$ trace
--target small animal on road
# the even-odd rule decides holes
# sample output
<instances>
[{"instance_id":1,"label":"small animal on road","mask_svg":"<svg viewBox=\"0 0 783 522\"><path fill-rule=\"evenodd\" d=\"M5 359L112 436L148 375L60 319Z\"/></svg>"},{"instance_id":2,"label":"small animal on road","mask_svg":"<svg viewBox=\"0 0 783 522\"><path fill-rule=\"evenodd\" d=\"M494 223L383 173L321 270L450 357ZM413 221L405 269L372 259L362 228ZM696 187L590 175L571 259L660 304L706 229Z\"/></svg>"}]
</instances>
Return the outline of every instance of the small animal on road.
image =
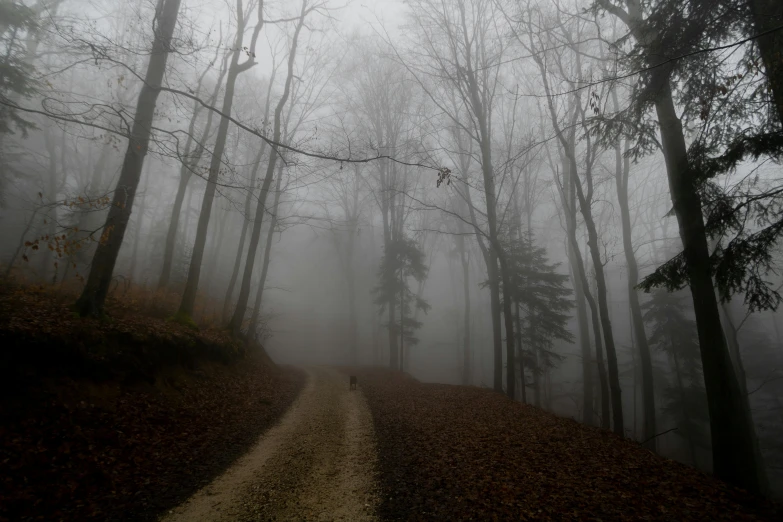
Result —
<instances>
[{"instance_id":1,"label":"small animal on road","mask_svg":"<svg viewBox=\"0 0 783 522\"><path fill-rule=\"evenodd\" d=\"M357 377L355 376L350 376L350 379L349 390L355 390L357 385Z\"/></svg>"}]
</instances>

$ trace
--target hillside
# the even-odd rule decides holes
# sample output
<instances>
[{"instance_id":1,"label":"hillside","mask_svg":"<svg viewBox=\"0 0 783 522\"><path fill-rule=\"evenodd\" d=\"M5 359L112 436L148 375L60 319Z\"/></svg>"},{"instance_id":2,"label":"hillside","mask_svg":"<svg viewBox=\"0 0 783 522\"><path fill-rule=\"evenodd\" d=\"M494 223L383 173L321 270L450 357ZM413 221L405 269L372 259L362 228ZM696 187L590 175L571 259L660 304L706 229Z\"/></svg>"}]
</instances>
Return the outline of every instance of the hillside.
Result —
<instances>
[{"instance_id":1,"label":"hillside","mask_svg":"<svg viewBox=\"0 0 783 522\"><path fill-rule=\"evenodd\" d=\"M731 487L699 471L651 453L632 441L621 439L613 434L553 415L485 389L420 383L399 373L375 370L359 372L359 380L373 416L378 448L381 501L378 511L382 520L619 520L715 521L720 520L783 520L780 508Z\"/></svg>"},{"instance_id":2,"label":"hillside","mask_svg":"<svg viewBox=\"0 0 783 522\"><path fill-rule=\"evenodd\" d=\"M255 442L260 434L280 417L301 389L304 374L295 370L276 367L259 347L248 350L219 330L196 330L114 302L107 321L74 318L68 306L68 296L29 287L4 286L0 294L0 365L0 460L4 469L0 481L0 520L155 520L158 514L175 506L218 475Z\"/></svg>"}]
</instances>

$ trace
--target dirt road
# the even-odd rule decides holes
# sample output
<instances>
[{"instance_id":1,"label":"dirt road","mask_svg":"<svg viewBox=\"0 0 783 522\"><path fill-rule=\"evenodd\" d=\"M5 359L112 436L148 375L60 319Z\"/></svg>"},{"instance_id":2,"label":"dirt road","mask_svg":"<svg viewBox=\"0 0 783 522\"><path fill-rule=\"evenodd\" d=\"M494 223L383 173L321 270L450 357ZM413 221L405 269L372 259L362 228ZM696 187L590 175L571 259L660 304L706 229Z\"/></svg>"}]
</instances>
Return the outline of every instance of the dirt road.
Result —
<instances>
[{"instance_id":1,"label":"dirt road","mask_svg":"<svg viewBox=\"0 0 783 522\"><path fill-rule=\"evenodd\" d=\"M372 419L361 391L348 391L348 377L332 369L317 367L307 369L308 382L300 396L279 423L265 434L251 451L219 477L165 517L165 521L301 521L374 521L376 504L375 487L376 452Z\"/></svg>"}]
</instances>

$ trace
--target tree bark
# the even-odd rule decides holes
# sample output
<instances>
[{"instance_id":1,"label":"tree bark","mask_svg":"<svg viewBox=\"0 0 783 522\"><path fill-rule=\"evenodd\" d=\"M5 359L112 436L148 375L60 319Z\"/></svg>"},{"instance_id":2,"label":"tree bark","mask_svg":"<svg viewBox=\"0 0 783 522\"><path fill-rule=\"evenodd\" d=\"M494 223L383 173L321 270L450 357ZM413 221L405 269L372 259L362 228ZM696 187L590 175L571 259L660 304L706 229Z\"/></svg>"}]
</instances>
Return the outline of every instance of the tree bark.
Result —
<instances>
[{"instance_id":1,"label":"tree bark","mask_svg":"<svg viewBox=\"0 0 783 522\"><path fill-rule=\"evenodd\" d=\"M104 228L104 233L94 255L91 269L84 289L76 304L78 312L81 316L101 316L118 254L121 246L130 216L144 160L148 149L157 98L165 70L172 36L176 25L181 0L161 0L156 16L157 23L154 42L143 85L139 97L128 146L118 182Z\"/></svg>"}]
</instances>

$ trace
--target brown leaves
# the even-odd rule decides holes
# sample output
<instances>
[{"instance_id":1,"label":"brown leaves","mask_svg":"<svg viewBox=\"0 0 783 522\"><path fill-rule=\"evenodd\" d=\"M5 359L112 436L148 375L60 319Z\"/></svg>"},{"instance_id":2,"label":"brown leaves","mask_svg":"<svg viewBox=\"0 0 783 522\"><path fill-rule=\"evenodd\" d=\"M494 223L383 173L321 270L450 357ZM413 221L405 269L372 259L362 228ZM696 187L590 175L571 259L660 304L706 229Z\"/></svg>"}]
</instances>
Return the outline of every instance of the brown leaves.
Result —
<instances>
[{"instance_id":1,"label":"brown leaves","mask_svg":"<svg viewBox=\"0 0 783 522\"><path fill-rule=\"evenodd\" d=\"M734 520L781 520L778 508L750 496L696 470L652 454L635 443L510 400L495 392L469 387L422 384L396 373L378 370L358 372L374 418L378 444L383 518L394 520L669 520L673 521Z\"/></svg>"},{"instance_id":2,"label":"brown leaves","mask_svg":"<svg viewBox=\"0 0 783 522\"><path fill-rule=\"evenodd\" d=\"M61 296L43 287L2 287L0 295L0 425L0 520L152 520L184 499L222 471L254 442L259 434L284 412L304 382L301 373L281 370L268 363L239 357L236 342L223 332L210 330L199 332L112 305L112 321L77 319L69 308L74 296ZM229 363L210 362L209 353Z\"/></svg>"},{"instance_id":3,"label":"brown leaves","mask_svg":"<svg viewBox=\"0 0 783 522\"><path fill-rule=\"evenodd\" d=\"M278 371L260 364L250 363L242 367L212 368L207 377L179 376L176 392L163 386L146 392L125 390L114 400L101 405L71 400L85 392L77 382L67 389L63 400L50 401L29 409L24 417L14 421L4 418L0 424L0 451L4 470L0 479L0 520L24 520L28 517L47 520L156 520L158 515L175 506L221 472L245 451L265 428L270 425L286 410L302 383L302 376Z\"/></svg>"}]
</instances>

